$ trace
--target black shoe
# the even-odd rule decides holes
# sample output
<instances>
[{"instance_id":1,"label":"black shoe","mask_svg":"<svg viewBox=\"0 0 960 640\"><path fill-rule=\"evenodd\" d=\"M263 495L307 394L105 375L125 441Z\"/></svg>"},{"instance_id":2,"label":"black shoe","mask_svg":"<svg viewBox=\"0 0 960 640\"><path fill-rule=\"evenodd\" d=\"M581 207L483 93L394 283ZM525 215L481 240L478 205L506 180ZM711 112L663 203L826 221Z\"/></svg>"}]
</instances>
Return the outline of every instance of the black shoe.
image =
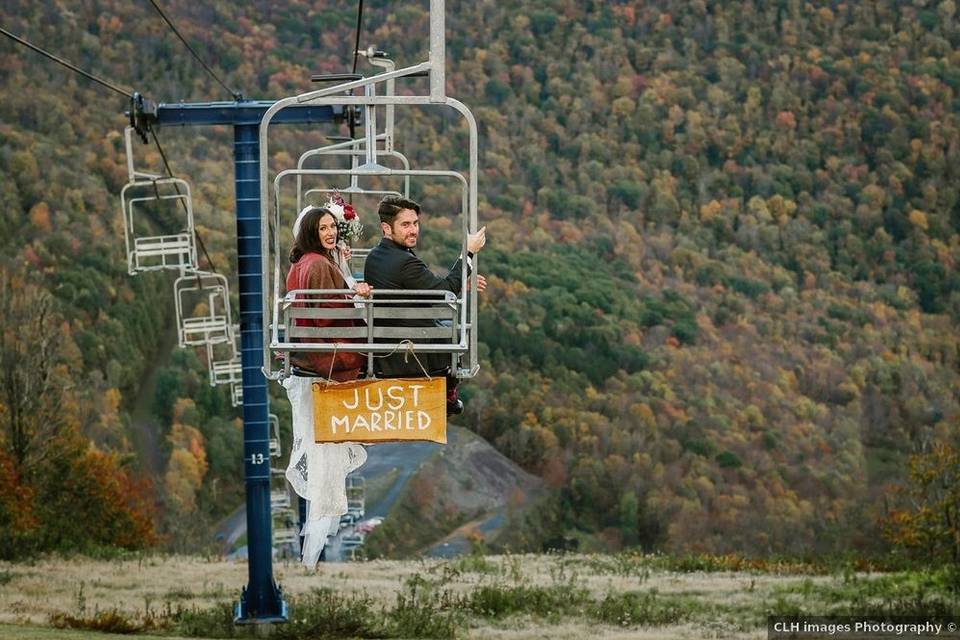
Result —
<instances>
[{"instance_id":1,"label":"black shoe","mask_svg":"<svg viewBox=\"0 0 960 640\"><path fill-rule=\"evenodd\" d=\"M456 401L446 403L446 413L448 416L455 415L459 415L463 413L464 409L464 403L459 399L454 400Z\"/></svg>"}]
</instances>

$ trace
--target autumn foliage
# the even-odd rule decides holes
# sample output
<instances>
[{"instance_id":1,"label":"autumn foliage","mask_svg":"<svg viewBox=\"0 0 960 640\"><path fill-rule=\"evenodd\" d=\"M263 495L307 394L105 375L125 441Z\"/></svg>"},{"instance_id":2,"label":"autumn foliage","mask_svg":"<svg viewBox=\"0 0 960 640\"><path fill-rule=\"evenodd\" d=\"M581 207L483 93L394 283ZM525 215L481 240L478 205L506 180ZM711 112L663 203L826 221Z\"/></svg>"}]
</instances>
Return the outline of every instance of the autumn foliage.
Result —
<instances>
[{"instance_id":1,"label":"autumn foliage","mask_svg":"<svg viewBox=\"0 0 960 640\"><path fill-rule=\"evenodd\" d=\"M879 526L887 483L910 477L909 455L956 430L960 381L960 117L960 33L955 2L812 2L501 0L448 3L447 91L473 108L480 128L480 218L489 240L477 263L491 283L479 307L481 374L463 388L466 424L546 483L551 495L530 529L545 538L573 536L604 549L625 546L693 553L744 554L888 551ZM37 287L57 295L62 341L73 353L70 377L100 399L70 401L95 408L78 428L107 451L129 452L124 423L170 324L170 283L161 275L126 276L117 195L127 177L121 134L125 101L5 43L0 52L0 207L0 242L4 259L27 265ZM250 96L275 98L312 89L309 74L350 70L357 3L328 0L247 3L170 1L164 7L228 82ZM53 1L12 0L1 10L4 26L95 72L163 101L228 99L220 87L189 60L146 4L109 0L65 12ZM221 390L210 390L196 355L180 351L157 371L153 410L161 419L157 450L141 450L170 509L193 515L170 524L181 529L241 502L240 434ZM196 216L212 260L226 274L237 264L230 138L223 130L165 128L159 132L176 171L193 180ZM417 168L465 170L468 129L443 110L397 109L397 146ZM367 6L361 45L375 44L403 66L421 61L429 23L426 2ZM426 210L419 254L438 267L451 264L460 250L457 189L414 183L413 194ZM900 503L893 540L947 555L945 538L920 534L944 517L928 495L928 512ZM300 154L348 128L277 129L270 170L291 168ZM155 146L139 146L146 169L163 170ZM195 401L196 417L173 417L180 398ZM33 479L3 467L4 481L34 488ZM422 93L425 79L397 82L401 93ZM25 530L43 514L16 519Z\"/></svg>"},{"instance_id":2,"label":"autumn foliage","mask_svg":"<svg viewBox=\"0 0 960 640\"><path fill-rule=\"evenodd\" d=\"M154 498L151 486L122 464L120 454L101 451L80 431L85 419L98 402L72 384L68 372L78 366L75 347L65 331L54 299L24 279L23 273L1 269L0 274L0 323L3 327L0 345L0 500L0 558L24 557L41 551L91 550L100 547L144 548L156 544Z\"/></svg>"},{"instance_id":3,"label":"autumn foliage","mask_svg":"<svg viewBox=\"0 0 960 640\"><path fill-rule=\"evenodd\" d=\"M912 455L909 460L909 472L906 482L892 490L891 497L895 504L885 519L885 532L891 542L911 554L927 562L960 564L960 453L953 443L935 442L928 451Z\"/></svg>"}]
</instances>

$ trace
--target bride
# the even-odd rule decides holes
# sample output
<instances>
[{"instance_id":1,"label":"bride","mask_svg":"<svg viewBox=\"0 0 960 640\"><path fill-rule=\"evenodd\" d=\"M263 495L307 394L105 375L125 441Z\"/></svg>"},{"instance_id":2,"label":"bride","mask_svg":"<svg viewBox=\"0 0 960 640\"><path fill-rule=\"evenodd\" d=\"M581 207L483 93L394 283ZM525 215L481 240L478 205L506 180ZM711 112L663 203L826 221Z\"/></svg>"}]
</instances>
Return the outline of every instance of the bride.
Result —
<instances>
[{"instance_id":1,"label":"bride","mask_svg":"<svg viewBox=\"0 0 960 640\"><path fill-rule=\"evenodd\" d=\"M290 459L285 475L297 494L307 501L307 518L302 530L302 563L310 568L316 565L328 537L338 532L340 516L347 513L346 476L366 462L366 451L362 445L350 443L315 443L313 435L314 420L312 384L319 377L326 377L329 382L346 382L357 378L366 359L364 354L353 352L330 353L303 352L290 354L295 374L282 381L293 409L293 443ZM354 297L370 297L370 285L355 280L349 268L350 249L347 243L358 238L362 227L356 214L337 194L323 207L308 206L301 211L294 225L294 245L290 253L291 269L286 280L287 291L299 289L332 289L353 291ZM353 320L310 319L297 321L310 326L348 326ZM351 297L345 294L343 299L320 303L325 307L349 307Z\"/></svg>"}]
</instances>

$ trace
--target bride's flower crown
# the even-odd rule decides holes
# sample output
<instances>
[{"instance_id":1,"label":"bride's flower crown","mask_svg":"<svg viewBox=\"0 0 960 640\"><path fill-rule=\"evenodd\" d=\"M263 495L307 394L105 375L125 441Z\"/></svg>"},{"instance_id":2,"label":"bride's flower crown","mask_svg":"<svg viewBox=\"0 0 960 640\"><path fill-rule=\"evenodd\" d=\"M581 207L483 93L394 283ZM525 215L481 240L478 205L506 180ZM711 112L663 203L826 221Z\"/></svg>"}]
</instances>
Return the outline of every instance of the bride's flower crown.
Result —
<instances>
[{"instance_id":1,"label":"bride's flower crown","mask_svg":"<svg viewBox=\"0 0 960 640\"><path fill-rule=\"evenodd\" d=\"M355 209L352 204L346 202L338 191L335 191L327 202L323 206L332 212L336 220L340 239L345 241L351 245L362 237L363 225Z\"/></svg>"}]
</instances>

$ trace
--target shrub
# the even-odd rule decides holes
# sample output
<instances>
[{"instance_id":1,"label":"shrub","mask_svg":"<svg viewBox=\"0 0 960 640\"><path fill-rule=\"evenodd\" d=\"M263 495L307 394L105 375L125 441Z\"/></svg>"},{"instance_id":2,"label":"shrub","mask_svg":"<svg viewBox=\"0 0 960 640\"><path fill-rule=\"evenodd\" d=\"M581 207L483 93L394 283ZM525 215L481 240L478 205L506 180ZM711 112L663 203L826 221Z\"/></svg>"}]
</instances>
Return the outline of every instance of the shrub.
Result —
<instances>
[{"instance_id":1,"label":"shrub","mask_svg":"<svg viewBox=\"0 0 960 640\"><path fill-rule=\"evenodd\" d=\"M518 614L525 614L546 617L575 613L590 602L588 590L569 584L557 584L544 587L523 585L513 586L495 585L482 585L469 594L464 602L465 608L478 615L490 618L501 618Z\"/></svg>"},{"instance_id":2,"label":"shrub","mask_svg":"<svg viewBox=\"0 0 960 640\"><path fill-rule=\"evenodd\" d=\"M590 616L600 622L620 626L648 625L657 626L677 623L689 616L679 600L662 598L654 591L643 593L634 592L622 593L610 593L601 601L588 608Z\"/></svg>"}]
</instances>

